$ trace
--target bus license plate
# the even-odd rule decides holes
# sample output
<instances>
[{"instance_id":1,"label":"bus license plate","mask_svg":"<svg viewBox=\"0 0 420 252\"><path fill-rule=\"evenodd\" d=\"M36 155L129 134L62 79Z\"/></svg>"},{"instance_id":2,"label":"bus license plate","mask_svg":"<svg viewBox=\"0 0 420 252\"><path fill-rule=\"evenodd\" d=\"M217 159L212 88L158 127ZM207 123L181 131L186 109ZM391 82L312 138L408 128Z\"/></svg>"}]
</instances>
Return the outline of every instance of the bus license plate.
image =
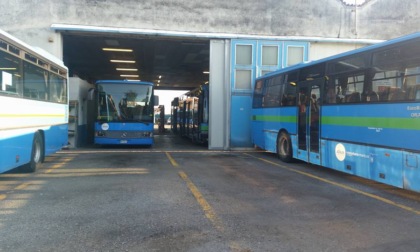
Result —
<instances>
[{"instance_id":1,"label":"bus license plate","mask_svg":"<svg viewBox=\"0 0 420 252\"><path fill-rule=\"evenodd\" d=\"M120 144L127 144L127 140L120 140Z\"/></svg>"}]
</instances>

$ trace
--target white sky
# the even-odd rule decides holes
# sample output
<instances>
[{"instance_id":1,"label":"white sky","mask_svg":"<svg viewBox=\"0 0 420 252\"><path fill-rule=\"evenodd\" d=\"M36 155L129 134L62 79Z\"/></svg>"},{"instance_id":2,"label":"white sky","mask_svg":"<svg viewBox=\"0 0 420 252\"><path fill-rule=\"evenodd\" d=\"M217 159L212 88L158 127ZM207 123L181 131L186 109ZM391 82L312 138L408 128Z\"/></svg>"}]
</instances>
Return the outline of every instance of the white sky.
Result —
<instances>
[{"instance_id":1,"label":"white sky","mask_svg":"<svg viewBox=\"0 0 420 252\"><path fill-rule=\"evenodd\" d=\"M188 90L155 90L154 93L154 95L159 96L159 105L164 105L165 107L165 114L171 114L171 104L172 100L176 97L178 97L188 92Z\"/></svg>"}]
</instances>

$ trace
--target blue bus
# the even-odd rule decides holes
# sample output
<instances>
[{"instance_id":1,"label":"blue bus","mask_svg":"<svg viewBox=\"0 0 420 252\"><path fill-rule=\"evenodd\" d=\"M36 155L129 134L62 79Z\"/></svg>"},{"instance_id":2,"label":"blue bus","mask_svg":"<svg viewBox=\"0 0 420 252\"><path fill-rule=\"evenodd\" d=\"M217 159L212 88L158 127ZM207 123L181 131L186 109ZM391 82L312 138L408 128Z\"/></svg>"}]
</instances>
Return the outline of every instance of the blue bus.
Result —
<instances>
[{"instance_id":1,"label":"blue bus","mask_svg":"<svg viewBox=\"0 0 420 252\"><path fill-rule=\"evenodd\" d=\"M21 171L34 172L45 157L68 145L68 71L63 62L41 49L34 48L15 38L9 34L0 30L0 173L19 167Z\"/></svg>"},{"instance_id":2,"label":"blue bus","mask_svg":"<svg viewBox=\"0 0 420 252\"><path fill-rule=\"evenodd\" d=\"M209 108L209 85L206 83L191 91L186 93L180 97L175 98L172 102L172 106L171 123L173 132L189 138L194 142L199 143L208 143Z\"/></svg>"},{"instance_id":3,"label":"blue bus","mask_svg":"<svg viewBox=\"0 0 420 252\"><path fill-rule=\"evenodd\" d=\"M149 146L153 145L154 141L153 137L154 133L154 105L158 102L158 98L154 96L154 90L153 83L140 81L116 80L101 80L96 82L96 102L97 112L94 129L95 129L94 140L94 144L105 145L145 145Z\"/></svg>"},{"instance_id":4,"label":"blue bus","mask_svg":"<svg viewBox=\"0 0 420 252\"><path fill-rule=\"evenodd\" d=\"M287 162L297 159L394 186L420 192L420 33L416 33L309 63L303 63L276 71L256 79L253 95L252 118L252 140L255 146L277 154L282 161Z\"/></svg>"}]
</instances>

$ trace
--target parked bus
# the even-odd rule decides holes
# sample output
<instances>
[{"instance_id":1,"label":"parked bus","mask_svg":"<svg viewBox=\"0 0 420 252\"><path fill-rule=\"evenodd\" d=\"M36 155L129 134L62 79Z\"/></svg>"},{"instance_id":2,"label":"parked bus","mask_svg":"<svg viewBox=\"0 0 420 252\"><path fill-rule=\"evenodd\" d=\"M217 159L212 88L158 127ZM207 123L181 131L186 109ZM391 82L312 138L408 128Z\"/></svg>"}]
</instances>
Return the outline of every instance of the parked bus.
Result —
<instances>
[{"instance_id":1,"label":"parked bus","mask_svg":"<svg viewBox=\"0 0 420 252\"><path fill-rule=\"evenodd\" d=\"M175 98L172 102L172 120L171 118L173 132L189 138L194 142L201 143L208 143L209 108L209 84L204 84L199 87L179 97Z\"/></svg>"},{"instance_id":2,"label":"parked bus","mask_svg":"<svg viewBox=\"0 0 420 252\"><path fill-rule=\"evenodd\" d=\"M279 70L258 78L254 87L252 117L252 141L256 146L273 153L277 153L281 161L290 162L293 158L330 168L394 186L420 192L420 32L410 35L312 62L304 63Z\"/></svg>"},{"instance_id":3,"label":"parked bus","mask_svg":"<svg viewBox=\"0 0 420 252\"><path fill-rule=\"evenodd\" d=\"M154 96L154 92L153 83L140 81L112 80L101 80L96 82L96 98L97 112L95 124L95 130L94 143L102 145L112 144L113 145L146 145L151 146L154 142L153 138L154 124L154 108L155 102L158 103L158 98Z\"/></svg>"},{"instance_id":4,"label":"parked bus","mask_svg":"<svg viewBox=\"0 0 420 252\"><path fill-rule=\"evenodd\" d=\"M0 172L5 172L20 166L25 172L34 172L39 164L43 162L45 156L52 154L68 144L68 70L61 61L41 49L33 48L3 31L0 31Z\"/></svg>"}]
</instances>

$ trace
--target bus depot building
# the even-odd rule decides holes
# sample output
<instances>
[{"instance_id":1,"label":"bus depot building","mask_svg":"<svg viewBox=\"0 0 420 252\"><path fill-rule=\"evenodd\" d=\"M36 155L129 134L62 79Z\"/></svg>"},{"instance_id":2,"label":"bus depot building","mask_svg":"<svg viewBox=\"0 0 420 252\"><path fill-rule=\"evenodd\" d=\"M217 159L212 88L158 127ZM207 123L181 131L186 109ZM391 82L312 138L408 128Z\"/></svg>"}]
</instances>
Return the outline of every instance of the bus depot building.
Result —
<instances>
[{"instance_id":1,"label":"bus depot building","mask_svg":"<svg viewBox=\"0 0 420 252\"><path fill-rule=\"evenodd\" d=\"M205 83L209 83L209 125L208 148L224 150L252 148L251 125L252 93L256 78L273 71L300 63L316 60L404 35L420 30L418 8L420 0L410 1L404 4L391 0L372 0L358 1L336 0L308 1L269 1L257 2L248 0L192 2L180 0L145 1L125 0L121 1L111 0L96 1L76 0L70 2L50 1L39 3L32 1L17 0L3 3L1 10L0 28L27 43L40 48L63 60L69 71L70 105L69 128L73 127L71 133L74 137L72 145L76 147L89 143L92 116L88 96L89 91L97 80L133 78L153 82L157 90L191 90ZM123 52L107 51L106 47L132 50ZM117 60L128 60L132 63L114 61Z\"/></svg>"}]
</instances>

